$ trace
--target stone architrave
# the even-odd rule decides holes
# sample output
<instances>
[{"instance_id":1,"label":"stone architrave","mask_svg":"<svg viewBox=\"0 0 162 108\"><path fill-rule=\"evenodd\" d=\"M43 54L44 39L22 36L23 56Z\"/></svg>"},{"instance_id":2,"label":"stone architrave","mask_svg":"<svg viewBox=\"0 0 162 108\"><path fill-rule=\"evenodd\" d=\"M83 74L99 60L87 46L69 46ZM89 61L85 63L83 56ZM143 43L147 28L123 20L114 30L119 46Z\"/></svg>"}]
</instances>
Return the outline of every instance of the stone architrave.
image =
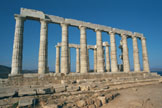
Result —
<instances>
[{"instance_id":1,"label":"stone architrave","mask_svg":"<svg viewBox=\"0 0 162 108\"><path fill-rule=\"evenodd\" d=\"M48 71L47 66L48 68L47 64L48 62L47 61L48 51L47 53L48 49L48 22L47 21L42 19L43 20L40 20L41 25L40 36L40 42L39 51L38 66L38 74L43 74L47 73L47 69Z\"/></svg>"},{"instance_id":2,"label":"stone architrave","mask_svg":"<svg viewBox=\"0 0 162 108\"><path fill-rule=\"evenodd\" d=\"M147 49L146 44L146 38L144 37L141 38L142 48L143 62L143 71L146 72L150 72L149 62L148 59Z\"/></svg>"},{"instance_id":3,"label":"stone architrave","mask_svg":"<svg viewBox=\"0 0 162 108\"><path fill-rule=\"evenodd\" d=\"M79 48L76 48L76 72L79 73L80 71L80 57Z\"/></svg>"},{"instance_id":4,"label":"stone architrave","mask_svg":"<svg viewBox=\"0 0 162 108\"><path fill-rule=\"evenodd\" d=\"M88 69L87 56L87 46L86 31L86 27L82 26L79 26L80 32L80 73L88 73Z\"/></svg>"},{"instance_id":5,"label":"stone architrave","mask_svg":"<svg viewBox=\"0 0 162 108\"><path fill-rule=\"evenodd\" d=\"M117 58L116 47L115 34L116 33L110 32L109 31L110 38L110 42L111 48L110 46L111 50L111 72L118 72L118 67Z\"/></svg>"},{"instance_id":6,"label":"stone architrave","mask_svg":"<svg viewBox=\"0 0 162 108\"><path fill-rule=\"evenodd\" d=\"M133 49L134 63L134 71L136 72L140 72L140 67L139 54L138 45L137 41L137 37L135 36L132 37L133 45Z\"/></svg>"},{"instance_id":7,"label":"stone architrave","mask_svg":"<svg viewBox=\"0 0 162 108\"><path fill-rule=\"evenodd\" d=\"M96 32L96 37L97 51L97 72L104 72L104 65L103 54L103 50L102 43L103 45L102 41L102 38L101 31L99 30L95 30Z\"/></svg>"},{"instance_id":8,"label":"stone architrave","mask_svg":"<svg viewBox=\"0 0 162 108\"><path fill-rule=\"evenodd\" d=\"M69 59L68 54L69 56L68 52L69 54L68 49L68 25L63 23L61 24L62 30L62 36L61 51L61 73L67 74L68 72L69 74Z\"/></svg>"},{"instance_id":9,"label":"stone architrave","mask_svg":"<svg viewBox=\"0 0 162 108\"><path fill-rule=\"evenodd\" d=\"M25 18L20 16L15 16L16 23L15 28L14 44L13 47L12 63L11 75L16 75L21 73L22 71L22 59L23 53L22 55L23 51L23 38L24 24Z\"/></svg>"},{"instance_id":10,"label":"stone architrave","mask_svg":"<svg viewBox=\"0 0 162 108\"><path fill-rule=\"evenodd\" d=\"M94 52L94 72L97 72L97 49L95 47Z\"/></svg>"},{"instance_id":11,"label":"stone architrave","mask_svg":"<svg viewBox=\"0 0 162 108\"><path fill-rule=\"evenodd\" d=\"M58 46L56 46L56 61L55 72L58 73L60 72L60 47Z\"/></svg>"},{"instance_id":12,"label":"stone architrave","mask_svg":"<svg viewBox=\"0 0 162 108\"><path fill-rule=\"evenodd\" d=\"M124 72L130 72L130 68L129 59L128 51L127 40L127 36L125 34L121 34L123 47L123 62Z\"/></svg>"},{"instance_id":13,"label":"stone architrave","mask_svg":"<svg viewBox=\"0 0 162 108\"><path fill-rule=\"evenodd\" d=\"M106 52L106 71L109 72L110 72L110 64L109 51L109 46L107 45L105 46Z\"/></svg>"}]
</instances>

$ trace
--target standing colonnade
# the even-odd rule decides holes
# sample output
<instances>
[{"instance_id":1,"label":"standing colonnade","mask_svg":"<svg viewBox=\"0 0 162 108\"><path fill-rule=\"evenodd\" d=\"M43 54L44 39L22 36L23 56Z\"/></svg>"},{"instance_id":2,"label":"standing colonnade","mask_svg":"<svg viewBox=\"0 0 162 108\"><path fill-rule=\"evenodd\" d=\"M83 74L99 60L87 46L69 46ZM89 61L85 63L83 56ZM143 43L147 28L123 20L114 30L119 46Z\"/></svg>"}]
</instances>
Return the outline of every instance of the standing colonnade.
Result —
<instances>
[{"instance_id":1,"label":"standing colonnade","mask_svg":"<svg viewBox=\"0 0 162 108\"><path fill-rule=\"evenodd\" d=\"M62 29L61 55L61 67L57 68L60 64L59 58L60 56L59 46L56 46L56 72L60 72L66 74L70 73L69 60L69 50L68 31L68 27L70 26L74 26L79 28L80 32L80 44L78 48L76 48L76 55L77 53L76 60L76 72L84 73L88 73L88 62L87 57L88 51L86 31L88 29L93 29L96 33L96 47L94 50L94 71L97 72L101 73L105 72L104 65L103 43L102 40L102 32L104 32L108 33L110 37L110 55L111 59L106 59L106 62L108 62L111 64L106 64L106 71L116 72L120 71L118 69L116 45L115 34L119 34L122 38L123 48L123 60L124 72L130 72L130 66L128 52L127 37L131 37L133 41L133 45L134 67L134 71L136 72L140 72L139 53L137 41L138 37L141 41L142 45L143 65L143 71L146 72L150 72L146 44L146 38L140 33L136 33L138 32L132 33L132 32L114 28L109 27L90 23L85 22L71 19L67 19L56 16L49 15L42 13L44 12L28 9L21 8L21 14L19 15L15 14L16 23L15 30L14 44L13 47L12 66L11 75L16 75L21 73L22 69L22 65L23 45L23 39L24 21L28 19L41 21L40 22L41 26L40 35L39 57L38 64L38 74L44 74L48 72L48 60L47 62L48 54L48 23L53 23L60 24ZM106 49L106 58L109 58L109 49L107 46ZM80 53L79 51L80 48Z\"/></svg>"}]
</instances>

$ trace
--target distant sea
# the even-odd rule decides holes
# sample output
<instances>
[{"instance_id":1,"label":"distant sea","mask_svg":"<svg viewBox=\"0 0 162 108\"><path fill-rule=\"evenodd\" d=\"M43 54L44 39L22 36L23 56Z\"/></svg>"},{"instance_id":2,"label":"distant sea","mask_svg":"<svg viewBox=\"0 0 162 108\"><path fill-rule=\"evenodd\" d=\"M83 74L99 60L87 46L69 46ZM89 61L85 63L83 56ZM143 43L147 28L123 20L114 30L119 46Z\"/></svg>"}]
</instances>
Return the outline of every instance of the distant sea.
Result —
<instances>
[{"instance_id":1,"label":"distant sea","mask_svg":"<svg viewBox=\"0 0 162 108\"><path fill-rule=\"evenodd\" d=\"M152 72L157 72L161 77L162 75L162 71L154 71Z\"/></svg>"}]
</instances>

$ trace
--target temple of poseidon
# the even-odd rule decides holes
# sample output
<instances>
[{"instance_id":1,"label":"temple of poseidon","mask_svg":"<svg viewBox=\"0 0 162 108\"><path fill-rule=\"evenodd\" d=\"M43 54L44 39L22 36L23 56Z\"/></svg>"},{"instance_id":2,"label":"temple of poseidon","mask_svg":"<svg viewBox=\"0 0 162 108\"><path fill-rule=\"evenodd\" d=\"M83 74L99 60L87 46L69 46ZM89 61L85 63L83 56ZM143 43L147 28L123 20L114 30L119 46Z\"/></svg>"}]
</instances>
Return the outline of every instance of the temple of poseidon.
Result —
<instances>
[{"instance_id":1,"label":"temple of poseidon","mask_svg":"<svg viewBox=\"0 0 162 108\"><path fill-rule=\"evenodd\" d=\"M64 18L52 15L45 14L41 11L34 10L30 9L21 8L20 14L16 14L14 15L16 22L14 40L12 60L11 72L6 79L0 79L0 107L4 108L9 107L23 107L46 108L98 108L108 103L120 95L117 90L136 87L141 86L153 84L158 84L162 83L162 77L155 72L154 73L150 72L148 56L146 44L146 39L142 33L133 32L115 28L110 27L77 20L73 19ZM24 22L27 20L34 20L40 22L40 43L39 47L38 68L38 73L22 73L23 45L23 40ZM48 61L48 24L50 23L59 24L62 30L62 41L57 43L54 47L56 48L56 57L55 72L49 72ZM80 31L80 44L69 43L68 30L69 26L77 27ZM128 37L132 39L133 49L134 71L130 71L130 64L128 47L127 42ZM91 28L96 34L96 45L88 45L87 42L86 30ZM71 72L70 48L76 48L76 72ZM118 64L117 57L117 50L118 46L116 44L116 34L121 35L120 45L121 53L120 57L122 61L122 64ZM93 73L91 69L90 71L89 64L90 64L88 50L93 50L94 58L94 66ZM143 70L141 70L139 56L139 46L136 39L140 39L142 48ZM107 38L110 38L110 43L102 40L102 32L107 32Z\"/></svg>"},{"instance_id":2,"label":"temple of poseidon","mask_svg":"<svg viewBox=\"0 0 162 108\"><path fill-rule=\"evenodd\" d=\"M137 40L138 37L141 41L142 45L143 65L143 72L149 72L150 72L147 51L146 42L146 38L141 33L133 32L101 25L89 23L90 22L85 22L72 19L63 18L61 17L44 14L43 12L39 11L35 11L27 9L21 9L21 13L19 15L15 14L16 23L15 30L15 34L13 50L12 63L12 67L11 76L21 74L22 68L23 43L23 37L24 21L27 20L33 20L40 21L41 26L40 33L39 57L38 66L38 74L44 74L48 73L47 59L48 57L47 47L48 41L48 25L49 23L60 24L60 25L62 29L62 42L58 45L56 47L56 68L55 72L58 73L60 72L66 74L70 73L70 56L69 51L71 47L76 48L76 72L79 73L88 73L89 70L88 49L93 49L94 51L94 72L102 73L103 72L118 72L120 71L118 67L117 57L116 46L115 34L119 34L121 36L122 40L121 39L123 54L122 53L123 63L123 72L130 72L130 66L128 53L127 38L132 38L133 45L134 67L134 71L137 72L142 72L140 69L139 54ZM73 45L69 43L68 42L68 28L69 26L73 26L78 27L79 30L80 28L80 45ZM86 33L86 29L90 29L94 30L95 33L96 31L96 45L94 46L88 46L87 44ZM105 32L110 35L106 37L111 39L110 40L110 45L106 42L104 42L106 49L106 62L105 62L104 58L104 54L102 38L101 32ZM109 55L109 46L110 48L110 56ZM61 49L61 58L60 55L60 47ZM105 67L105 63L106 63L106 70ZM61 64L60 61L60 57L61 59ZM109 59L111 57L110 61ZM111 65L110 63L111 60Z\"/></svg>"}]
</instances>

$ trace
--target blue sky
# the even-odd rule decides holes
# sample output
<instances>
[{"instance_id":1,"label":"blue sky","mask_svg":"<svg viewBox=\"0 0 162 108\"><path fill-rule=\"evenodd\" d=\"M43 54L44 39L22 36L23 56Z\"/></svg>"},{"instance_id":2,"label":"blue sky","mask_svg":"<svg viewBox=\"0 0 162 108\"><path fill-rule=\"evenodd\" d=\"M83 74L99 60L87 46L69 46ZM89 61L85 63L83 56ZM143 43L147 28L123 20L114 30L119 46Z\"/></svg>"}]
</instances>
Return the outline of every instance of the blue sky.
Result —
<instances>
[{"instance_id":1,"label":"blue sky","mask_svg":"<svg viewBox=\"0 0 162 108\"><path fill-rule=\"evenodd\" d=\"M11 61L12 55L14 34L15 24L14 15L15 13L19 14L21 7L32 9L40 10L47 14L55 15L62 17L75 19L113 27L132 31L133 32L138 32L143 33L147 40L147 44L150 66L152 68L161 68L162 66L162 31L162 0L1 0L0 3L0 52L0 65L4 65L11 66ZM38 59L39 42L40 34L40 23L37 21L25 20L24 35L23 62L23 69L37 69ZM48 63L50 70L54 70L55 66L55 58L56 54L55 50L56 50L54 46L59 42L61 42L61 27L56 24L49 24L48 39ZM78 28L74 27L69 27L69 42L71 43L80 44L80 33ZM96 44L96 33L92 30L87 30L87 40L88 44L92 45ZM128 38L128 44L131 68L133 68L133 59L132 40ZM72 71L75 71L75 67L76 55L75 49L71 49L71 61L72 61L71 65ZM89 52L90 58L90 68L93 69L93 51L90 50ZM138 40L140 59L141 67L142 65L142 55L141 44L140 40ZM109 35L103 31L102 36L103 41L109 41ZM121 38L116 34L116 43L118 48ZM120 53L120 50L117 48L117 57ZM118 63L121 63L119 56L118 58Z\"/></svg>"}]
</instances>

